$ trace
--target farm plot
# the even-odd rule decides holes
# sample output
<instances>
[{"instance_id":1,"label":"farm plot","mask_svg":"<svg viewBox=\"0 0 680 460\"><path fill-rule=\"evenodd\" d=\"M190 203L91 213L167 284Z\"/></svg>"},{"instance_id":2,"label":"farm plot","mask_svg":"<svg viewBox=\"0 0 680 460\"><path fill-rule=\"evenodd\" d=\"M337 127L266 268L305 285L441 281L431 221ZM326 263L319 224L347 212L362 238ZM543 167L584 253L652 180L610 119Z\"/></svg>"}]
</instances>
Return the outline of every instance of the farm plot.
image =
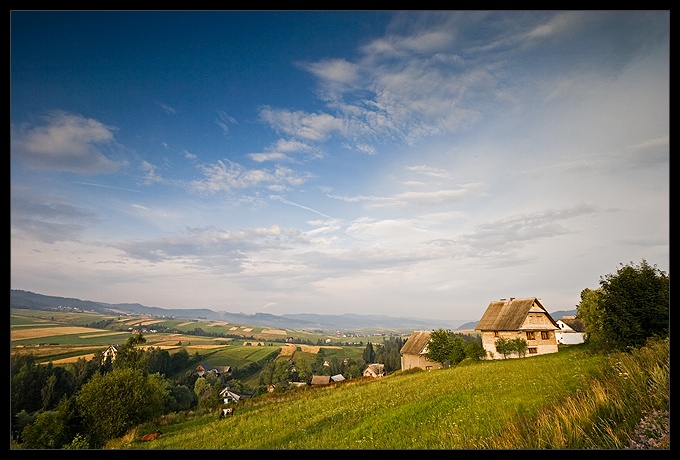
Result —
<instances>
[{"instance_id":1,"label":"farm plot","mask_svg":"<svg viewBox=\"0 0 680 460\"><path fill-rule=\"evenodd\" d=\"M11 330L11 341L26 340L49 337L58 336L93 333L102 333L100 329L89 328L76 326L64 326L60 327L48 327Z\"/></svg>"}]
</instances>

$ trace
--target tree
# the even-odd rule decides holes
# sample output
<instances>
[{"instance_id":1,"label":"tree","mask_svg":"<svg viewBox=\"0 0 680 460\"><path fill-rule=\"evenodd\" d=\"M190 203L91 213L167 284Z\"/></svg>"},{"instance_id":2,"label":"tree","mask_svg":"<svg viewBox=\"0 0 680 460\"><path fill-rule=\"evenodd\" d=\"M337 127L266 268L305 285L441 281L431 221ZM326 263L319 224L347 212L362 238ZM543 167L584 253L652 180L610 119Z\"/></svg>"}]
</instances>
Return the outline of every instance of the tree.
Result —
<instances>
[{"instance_id":1,"label":"tree","mask_svg":"<svg viewBox=\"0 0 680 460\"><path fill-rule=\"evenodd\" d=\"M511 342L511 349L515 351L518 355L520 357L524 357L528 348L528 344L524 338L518 338L520 337L513 339L509 342Z\"/></svg>"},{"instance_id":2,"label":"tree","mask_svg":"<svg viewBox=\"0 0 680 460\"><path fill-rule=\"evenodd\" d=\"M369 341L366 346L362 355L363 360L367 363L374 363L375 358L375 354L372 343Z\"/></svg>"},{"instance_id":3,"label":"tree","mask_svg":"<svg viewBox=\"0 0 680 460\"><path fill-rule=\"evenodd\" d=\"M464 339L459 335L454 334L451 338L451 351L448 358L449 362L453 365L460 363L466 357L465 350L466 345Z\"/></svg>"},{"instance_id":4,"label":"tree","mask_svg":"<svg viewBox=\"0 0 680 460\"><path fill-rule=\"evenodd\" d=\"M195 406L198 402L198 398L193 391L184 385L175 385L168 381L166 383L166 389L168 390L168 394L165 399L164 406L164 413L176 412L188 410Z\"/></svg>"},{"instance_id":5,"label":"tree","mask_svg":"<svg viewBox=\"0 0 680 460\"><path fill-rule=\"evenodd\" d=\"M504 359L508 359L506 358L513 353L514 348L510 340L503 337L499 337L495 342L495 346L496 350L499 354L503 355Z\"/></svg>"},{"instance_id":6,"label":"tree","mask_svg":"<svg viewBox=\"0 0 680 460\"><path fill-rule=\"evenodd\" d=\"M460 363L466 356L465 347L466 349L466 341L461 335L452 333L441 329L430 332L430 339L427 346L427 351L424 355L427 359L444 364L447 363L454 365Z\"/></svg>"},{"instance_id":7,"label":"tree","mask_svg":"<svg viewBox=\"0 0 680 460\"><path fill-rule=\"evenodd\" d=\"M604 326L604 313L600 306L600 296L603 294L601 289L592 290L587 288L581 291L580 297L581 301L577 306L577 317L583 320L585 327L584 341L588 342L599 343L602 339L602 333Z\"/></svg>"},{"instance_id":8,"label":"tree","mask_svg":"<svg viewBox=\"0 0 680 460\"><path fill-rule=\"evenodd\" d=\"M84 430L81 417L76 402L76 398L72 396L71 398L64 397L59 403L54 411L47 411L39 413L34 422L23 429L22 436L24 443L24 447L30 449L60 449L71 442L78 434Z\"/></svg>"},{"instance_id":9,"label":"tree","mask_svg":"<svg viewBox=\"0 0 680 460\"><path fill-rule=\"evenodd\" d=\"M199 377L196 381L193 389L195 394L198 399L200 399L206 391L210 389L211 385L210 384L206 379L205 377Z\"/></svg>"},{"instance_id":10,"label":"tree","mask_svg":"<svg viewBox=\"0 0 680 460\"><path fill-rule=\"evenodd\" d=\"M480 341L472 341L466 345L465 349L465 353L466 357L475 360L479 360L486 357L486 351Z\"/></svg>"},{"instance_id":11,"label":"tree","mask_svg":"<svg viewBox=\"0 0 680 460\"><path fill-rule=\"evenodd\" d=\"M651 266L643 259L639 265L632 263L620 267L615 274L609 274L600 278L600 293L593 299L588 300L593 302L577 308L579 312L589 318L583 318L587 331L594 336L597 345L606 349L623 349L642 346L652 337L667 337L669 333L669 312L670 308L669 289L669 276L655 266ZM589 319L595 322L589 325Z\"/></svg>"},{"instance_id":12,"label":"tree","mask_svg":"<svg viewBox=\"0 0 680 460\"><path fill-rule=\"evenodd\" d=\"M453 351L453 343L449 333L442 329L438 329L431 332L429 341L427 345L427 350L424 356L431 361L442 363L448 361Z\"/></svg>"},{"instance_id":13,"label":"tree","mask_svg":"<svg viewBox=\"0 0 680 460\"><path fill-rule=\"evenodd\" d=\"M137 345L143 345L146 341L141 332L128 338L125 344L118 350L113 366L114 369L129 368L145 371L147 370L146 355L143 349L137 347Z\"/></svg>"},{"instance_id":14,"label":"tree","mask_svg":"<svg viewBox=\"0 0 680 460\"><path fill-rule=\"evenodd\" d=\"M76 398L79 410L83 417L84 425L88 429L89 443L94 448L100 447L106 440L122 436L129 429L152 419L162 413L167 392L164 379L158 374L147 374L141 370L129 368L122 368L103 375L94 375L91 380L82 387Z\"/></svg>"}]
</instances>

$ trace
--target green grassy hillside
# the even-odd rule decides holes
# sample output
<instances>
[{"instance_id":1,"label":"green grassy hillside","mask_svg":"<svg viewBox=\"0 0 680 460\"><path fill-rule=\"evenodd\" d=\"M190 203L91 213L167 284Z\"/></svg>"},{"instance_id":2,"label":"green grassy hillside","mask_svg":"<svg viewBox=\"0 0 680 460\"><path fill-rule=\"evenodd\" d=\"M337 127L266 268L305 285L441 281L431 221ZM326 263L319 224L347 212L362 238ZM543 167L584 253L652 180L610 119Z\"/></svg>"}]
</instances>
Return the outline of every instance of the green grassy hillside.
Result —
<instances>
[{"instance_id":1,"label":"green grassy hillside","mask_svg":"<svg viewBox=\"0 0 680 460\"><path fill-rule=\"evenodd\" d=\"M399 373L377 380L357 379L333 385L247 400L236 405L234 415L221 419L215 414L198 415L174 414L137 428L123 438L110 442L106 448L139 449L438 449L623 448L630 442L630 435L644 415L656 410L667 410L669 402L669 344L665 342L628 354L592 355L584 345L565 347L558 353L536 357L462 364L448 369ZM157 429L164 433L151 443L139 442L140 435Z\"/></svg>"}]
</instances>

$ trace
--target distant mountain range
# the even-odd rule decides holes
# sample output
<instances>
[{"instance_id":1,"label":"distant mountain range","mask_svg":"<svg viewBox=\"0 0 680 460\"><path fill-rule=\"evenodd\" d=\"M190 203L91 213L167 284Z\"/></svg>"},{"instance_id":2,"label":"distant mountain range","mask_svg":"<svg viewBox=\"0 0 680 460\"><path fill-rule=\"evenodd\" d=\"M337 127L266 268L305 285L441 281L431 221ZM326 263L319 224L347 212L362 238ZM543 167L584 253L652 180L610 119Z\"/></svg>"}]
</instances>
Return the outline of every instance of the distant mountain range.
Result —
<instances>
[{"instance_id":1,"label":"distant mountain range","mask_svg":"<svg viewBox=\"0 0 680 460\"><path fill-rule=\"evenodd\" d=\"M384 315L362 315L352 314L332 315L310 314L294 314L274 315L266 313L245 314L241 313L219 312L208 309L168 309L157 307L150 307L135 303L112 304L78 299L44 295L22 290L10 290L10 308L49 310L57 308L90 311L110 315L149 315L157 317L195 319L223 321L239 324L297 330L341 330L345 331L367 329L402 330L431 330L440 328L454 330L473 330L478 321L458 320L445 321L421 318L395 317ZM563 310L551 314L555 320L565 316L574 315L576 310Z\"/></svg>"}]
</instances>

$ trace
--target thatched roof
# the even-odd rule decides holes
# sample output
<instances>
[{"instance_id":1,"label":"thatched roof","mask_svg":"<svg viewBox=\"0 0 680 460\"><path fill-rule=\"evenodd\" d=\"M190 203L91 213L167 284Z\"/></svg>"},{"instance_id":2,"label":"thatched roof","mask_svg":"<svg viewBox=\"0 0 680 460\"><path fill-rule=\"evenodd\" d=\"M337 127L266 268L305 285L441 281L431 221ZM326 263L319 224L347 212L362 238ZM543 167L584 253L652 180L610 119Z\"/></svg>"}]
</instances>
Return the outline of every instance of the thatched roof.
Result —
<instances>
[{"instance_id":1,"label":"thatched roof","mask_svg":"<svg viewBox=\"0 0 680 460\"><path fill-rule=\"evenodd\" d=\"M375 372L373 373L379 374L384 372L385 366L384 364L380 363L379 363L368 364L367 368Z\"/></svg>"},{"instance_id":2,"label":"thatched roof","mask_svg":"<svg viewBox=\"0 0 680 460\"><path fill-rule=\"evenodd\" d=\"M507 301L503 299L491 302L484 314L476 326L475 330L486 331L515 331L520 330L529 313L537 313L544 314L554 326L555 330L560 328L541 303L539 299L535 297L530 298L512 299Z\"/></svg>"},{"instance_id":3,"label":"thatched roof","mask_svg":"<svg viewBox=\"0 0 680 460\"><path fill-rule=\"evenodd\" d=\"M330 383L331 381L331 377L327 375L312 375L311 385L325 385Z\"/></svg>"},{"instance_id":4,"label":"thatched roof","mask_svg":"<svg viewBox=\"0 0 680 460\"><path fill-rule=\"evenodd\" d=\"M585 325L582 319L571 316L566 316L559 319L564 323L576 332L585 332Z\"/></svg>"},{"instance_id":5,"label":"thatched roof","mask_svg":"<svg viewBox=\"0 0 680 460\"><path fill-rule=\"evenodd\" d=\"M363 372L363 376L369 376L380 377L385 375L385 365L381 363L374 363L368 365Z\"/></svg>"},{"instance_id":6,"label":"thatched roof","mask_svg":"<svg viewBox=\"0 0 680 460\"><path fill-rule=\"evenodd\" d=\"M401 348L400 353L403 354L419 355L423 353L426 347L430 340L430 331L414 331L406 342Z\"/></svg>"}]
</instances>

